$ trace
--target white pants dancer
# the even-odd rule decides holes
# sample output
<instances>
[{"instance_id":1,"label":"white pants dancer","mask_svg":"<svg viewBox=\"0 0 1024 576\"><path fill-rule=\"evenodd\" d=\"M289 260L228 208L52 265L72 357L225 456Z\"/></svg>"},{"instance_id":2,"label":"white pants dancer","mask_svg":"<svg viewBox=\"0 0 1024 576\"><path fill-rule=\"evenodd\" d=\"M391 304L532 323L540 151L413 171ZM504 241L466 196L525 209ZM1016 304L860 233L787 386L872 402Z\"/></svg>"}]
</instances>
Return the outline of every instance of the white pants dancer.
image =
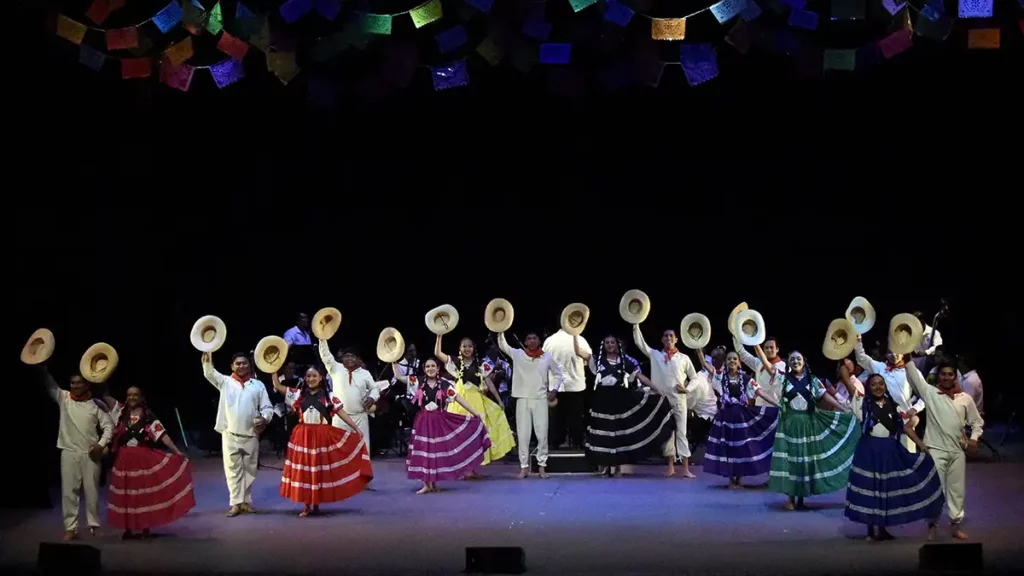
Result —
<instances>
[{"instance_id":1,"label":"white pants dancer","mask_svg":"<svg viewBox=\"0 0 1024 576\"><path fill-rule=\"evenodd\" d=\"M100 524L98 509L98 486L101 468L99 463L90 458L89 453L82 453L65 450L61 450L62 505L65 531L77 531L80 505L80 495L84 491L87 521L90 528L98 528Z\"/></svg>"},{"instance_id":2,"label":"white pants dancer","mask_svg":"<svg viewBox=\"0 0 1024 576\"><path fill-rule=\"evenodd\" d=\"M259 451L259 436L253 436L237 435L225 430L222 434L222 453L226 480L230 496L230 505L252 504L252 488L257 475Z\"/></svg>"},{"instance_id":3,"label":"white pants dancer","mask_svg":"<svg viewBox=\"0 0 1024 576\"><path fill-rule=\"evenodd\" d=\"M339 418L335 417L336 424L338 428L355 432L360 432L363 436L368 452L371 452L369 417L366 412L362 412L353 414L346 412L346 414L358 425L358 430L353 430Z\"/></svg>"},{"instance_id":4,"label":"white pants dancer","mask_svg":"<svg viewBox=\"0 0 1024 576\"><path fill-rule=\"evenodd\" d=\"M665 445L663 451L663 455L677 460L691 456L687 438L687 423L688 411L685 397L673 403L673 408L672 412L675 423L675 429Z\"/></svg>"},{"instance_id":5,"label":"white pants dancer","mask_svg":"<svg viewBox=\"0 0 1024 576\"><path fill-rule=\"evenodd\" d=\"M932 448L929 452L933 458L947 504L951 524L959 524L964 518L964 513L966 461L966 457L963 451L949 451Z\"/></svg>"},{"instance_id":6,"label":"white pants dancer","mask_svg":"<svg viewBox=\"0 0 1024 576\"><path fill-rule=\"evenodd\" d=\"M548 430L549 410L547 398L516 398L516 427L520 466L525 469L530 467L529 459L530 451L531 431L537 438L538 443L537 452L537 458L539 466L546 467L548 455Z\"/></svg>"}]
</instances>

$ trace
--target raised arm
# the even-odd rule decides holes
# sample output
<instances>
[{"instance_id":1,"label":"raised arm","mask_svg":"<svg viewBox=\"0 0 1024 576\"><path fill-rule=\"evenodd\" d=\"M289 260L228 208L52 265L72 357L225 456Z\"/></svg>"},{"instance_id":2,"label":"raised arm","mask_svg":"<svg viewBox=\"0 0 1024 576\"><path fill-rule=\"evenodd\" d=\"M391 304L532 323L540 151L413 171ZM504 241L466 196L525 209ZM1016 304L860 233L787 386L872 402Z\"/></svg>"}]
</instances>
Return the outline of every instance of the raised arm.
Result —
<instances>
[{"instance_id":1,"label":"raised arm","mask_svg":"<svg viewBox=\"0 0 1024 576\"><path fill-rule=\"evenodd\" d=\"M855 400L858 394L858 391L854 382L853 377L846 365L844 360L844 363L840 364L840 370L839 374L842 383L848 392L851 402Z\"/></svg>"},{"instance_id":2,"label":"raised arm","mask_svg":"<svg viewBox=\"0 0 1024 576\"><path fill-rule=\"evenodd\" d=\"M747 351L738 338L734 337L733 342L734 349L739 356L742 363L748 367L748 368L756 373L762 366L758 358Z\"/></svg>"},{"instance_id":3,"label":"raised arm","mask_svg":"<svg viewBox=\"0 0 1024 576\"><path fill-rule=\"evenodd\" d=\"M279 377L277 372L271 373L272 385L276 391L284 396L286 396L288 392L288 388L284 386L280 383Z\"/></svg>"},{"instance_id":4,"label":"raised arm","mask_svg":"<svg viewBox=\"0 0 1024 576\"><path fill-rule=\"evenodd\" d=\"M450 360L449 356L442 352L441 343L442 345L442 335L438 334L436 340L435 344L434 351L435 356L439 359L442 364L447 364Z\"/></svg>"},{"instance_id":5,"label":"raised arm","mask_svg":"<svg viewBox=\"0 0 1024 576\"><path fill-rule=\"evenodd\" d=\"M581 349L579 340L579 336L573 336L573 342L574 352L578 357L582 358L585 362L589 362L592 355L590 352L585 351Z\"/></svg>"},{"instance_id":6,"label":"raised arm","mask_svg":"<svg viewBox=\"0 0 1024 576\"><path fill-rule=\"evenodd\" d=\"M397 363L393 362L392 361L391 365L395 379L400 383L404 385L408 385L408 376L402 374Z\"/></svg>"},{"instance_id":7,"label":"raised arm","mask_svg":"<svg viewBox=\"0 0 1024 576\"><path fill-rule=\"evenodd\" d=\"M699 361L702 367L708 374L713 376L716 372L716 371L711 364L707 362L704 352L703 348L698 348L697 353Z\"/></svg>"},{"instance_id":8,"label":"raised arm","mask_svg":"<svg viewBox=\"0 0 1024 576\"><path fill-rule=\"evenodd\" d=\"M632 331L635 345L643 354L649 358L651 357L651 350L645 341L641 330L639 324L633 324Z\"/></svg>"},{"instance_id":9,"label":"raised arm","mask_svg":"<svg viewBox=\"0 0 1024 576\"><path fill-rule=\"evenodd\" d=\"M517 349L510 346L507 341L505 337L504 332L498 333L497 341L500 351L513 359L517 358L515 352Z\"/></svg>"},{"instance_id":10,"label":"raised arm","mask_svg":"<svg viewBox=\"0 0 1024 576\"><path fill-rule=\"evenodd\" d=\"M908 382L916 395L927 405L934 402L935 397L938 393L936 389L929 385L914 363L910 362L905 365L905 370Z\"/></svg>"},{"instance_id":11,"label":"raised arm","mask_svg":"<svg viewBox=\"0 0 1024 576\"><path fill-rule=\"evenodd\" d=\"M59 403L61 390L55 379L49 371L45 364L41 366L44 377L44 383L47 393L54 401Z\"/></svg>"},{"instance_id":12,"label":"raised arm","mask_svg":"<svg viewBox=\"0 0 1024 576\"><path fill-rule=\"evenodd\" d=\"M778 370L775 364L768 360L762 348L757 344L754 348L758 358L760 361L760 366L769 373L773 379L776 375Z\"/></svg>"},{"instance_id":13,"label":"raised arm","mask_svg":"<svg viewBox=\"0 0 1024 576\"><path fill-rule=\"evenodd\" d=\"M881 374L885 369L885 364L875 360L866 354L861 337L862 336L858 335L855 347L855 356L857 363L871 374Z\"/></svg>"},{"instance_id":14,"label":"raised arm","mask_svg":"<svg viewBox=\"0 0 1024 576\"><path fill-rule=\"evenodd\" d=\"M337 369L337 362L335 358L330 352L328 342L323 339L319 339L318 348L319 356L329 374Z\"/></svg>"},{"instance_id":15,"label":"raised arm","mask_svg":"<svg viewBox=\"0 0 1024 576\"><path fill-rule=\"evenodd\" d=\"M228 377L216 371L213 366L212 361L212 357L210 353L203 353L202 360L204 375L211 384L219 390L227 383Z\"/></svg>"}]
</instances>

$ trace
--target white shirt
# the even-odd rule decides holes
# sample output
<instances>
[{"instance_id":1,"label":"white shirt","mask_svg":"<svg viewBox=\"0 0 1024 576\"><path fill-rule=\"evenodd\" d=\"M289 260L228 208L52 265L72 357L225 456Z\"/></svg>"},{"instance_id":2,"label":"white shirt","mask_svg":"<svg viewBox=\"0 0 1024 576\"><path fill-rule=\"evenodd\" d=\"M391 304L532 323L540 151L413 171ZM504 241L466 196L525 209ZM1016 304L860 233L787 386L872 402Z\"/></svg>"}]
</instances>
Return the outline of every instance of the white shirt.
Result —
<instances>
[{"instance_id":1,"label":"white shirt","mask_svg":"<svg viewBox=\"0 0 1024 576\"><path fill-rule=\"evenodd\" d=\"M934 354L937 347L943 343L940 332L929 325L925 324L922 334L922 338L915 350L916 354L930 356ZM934 336L929 347L929 340L932 336L934 332Z\"/></svg>"},{"instance_id":2,"label":"white shirt","mask_svg":"<svg viewBox=\"0 0 1024 576\"><path fill-rule=\"evenodd\" d=\"M748 352L742 345L737 345L734 341L734 347L741 360L755 375L755 381L759 389L766 395L777 402L781 400L782 389L786 371L786 363L777 356L773 362L776 371L774 376L765 368L759 357ZM772 404L759 396L755 397L755 406L772 406Z\"/></svg>"},{"instance_id":3,"label":"white shirt","mask_svg":"<svg viewBox=\"0 0 1024 576\"><path fill-rule=\"evenodd\" d=\"M256 379L250 378L243 384L230 376L226 376L216 371L211 363L203 362L204 375L210 383L220 391L220 397L216 419L215 430L220 433L227 431L233 434L244 436L255 436L254 419L261 416L269 424L274 414L265 385Z\"/></svg>"},{"instance_id":4,"label":"white shirt","mask_svg":"<svg viewBox=\"0 0 1024 576\"><path fill-rule=\"evenodd\" d=\"M886 383L887 390L898 405L902 412L908 412L912 407L917 413L925 410L926 404L920 396L918 401L913 404L910 403L913 395L913 390L907 380L907 368L894 368L890 370L886 363L876 361L865 353L862 340L858 339L855 348L855 357L857 362L869 375L876 374L880 375ZM907 367L914 362L906 362Z\"/></svg>"},{"instance_id":5,"label":"white shirt","mask_svg":"<svg viewBox=\"0 0 1024 576\"><path fill-rule=\"evenodd\" d=\"M717 413L718 405L717 399L707 372L702 370L689 388L687 395L687 405L688 409L694 411L698 417L708 420L713 420Z\"/></svg>"},{"instance_id":6,"label":"white shirt","mask_svg":"<svg viewBox=\"0 0 1024 576\"><path fill-rule=\"evenodd\" d=\"M288 345L288 346L305 345L312 345L310 333L302 330L297 325L285 331L283 338Z\"/></svg>"},{"instance_id":7,"label":"white shirt","mask_svg":"<svg viewBox=\"0 0 1024 576\"><path fill-rule=\"evenodd\" d=\"M545 340L542 347L545 352L551 355L561 368L563 373L563 379L558 391L563 392L581 392L586 390L584 363L583 359L576 355L574 348L573 337L563 330L560 330ZM582 335L578 336L580 351L585 354L592 354L591 348Z\"/></svg>"},{"instance_id":8,"label":"white shirt","mask_svg":"<svg viewBox=\"0 0 1024 576\"><path fill-rule=\"evenodd\" d=\"M691 360L683 351L677 351L669 360L662 350L652 350L645 342L639 325L633 325L633 333L635 344L651 361L651 381L655 388L677 405L686 405L685 394L677 393L674 386L681 385L688 390L688 383L697 378L697 373Z\"/></svg>"},{"instance_id":9,"label":"white shirt","mask_svg":"<svg viewBox=\"0 0 1024 576\"><path fill-rule=\"evenodd\" d=\"M72 399L69 391L61 389L51 375L47 373L46 378L47 392L59 406L60 414L57 447L62 450L86 454L93 445L107 446L111 440L113 429L113 422L108 414L91 399L87 401L77 401ZM102 436L96 430L102 429Z\"/></svg>"},{"instance_id":10,"label":"white shirt","mask_svg":"<svg viewBox=\"0 0 1024 576\"><path fill-rule=\"evenodd\" d=\"M559 385L564 379L562 369L550 354L544 353L539 358L530 358L523 349L509 347L503 333L498 333L498 348L505 354L512 358L513 362L512 397L519 398L537 399L546 397L549 391L557 391Z\"/></svg>"},{"instance_id":11,"label":"white shirt","mask_svg":"<svg viewBox=\"0 0 1024 576\"><path fill-rule=\"evenodd\" d=\"M319 410L314 407L310 407L299 415L299 422L306 424L327 424ZM302 390L298 388L287 388L285 396L285 402L289 408L293 408L295 403L301 398ZM332 412L342 408L341 400L331 392L324 390L328 398L332 405ZM338 417L334 416L332 421Z\"/></svg>"},{"instance_id":12,"label":"white shirt","mask_svg":"<svg viewBox=\"0 0 1024 576\"><path fill-rule=\"evenodd\" d=\"M354 415L365 413L363 405L367 398L378 400L380 396L380 391L370 372L360 366L351 372L335 359L331 353L326 340L319 340L319 355L330 375L333 385L332 393L340 399L347 414ZM334 425L341 428L343 424L339 417L334 416Z\"/></svg>"},{"instance_id":13,"label":"white shirt","mask_svg":"<svg viewBox=\"0 0 1024 576\"><path fill-rule=\"evenodd\" d=\"M599 386L612 386L620 384L613 375L607 375L600 379L595 378L595 389ZM597 356L591 355L588 361L588 368L595 376L599 375L599 367L597 363ZM626 373L623 385L627 385L635 382L640 372L639 366L631 373ZM605 359L609 366L616 366L624 360L621 356L614 359L608 358Z\"/></svg>"},{"instance_id":14,"label":"white shirt","mask_svg":"<svg viewBox=\"0 0 1024 576\"><path fill-rule=\"evenodd\" d=\"M982 381L976 370L971 370L960 378L960 385L965 393L972 397L980 415L984 418L983 391Z\"/></svg>"},{"instance_id":15,"label":"white shirt","mask_svg":"<svg viewBox=\"0 0 1024 576\"><path fill-rule=\"evenodd\" d=\"M928 384L915 364L907 364L907 376L911 386L924 401L927 407L927 416L928 420L923 441L928 448L951 452L962 451L961 440L963 439L965 426L971 426L971 440L977 440L982 436L984 423L972 398L965 393L957 393L953 399L940 392L938 388Z\"/></svg>"}]
</instances>

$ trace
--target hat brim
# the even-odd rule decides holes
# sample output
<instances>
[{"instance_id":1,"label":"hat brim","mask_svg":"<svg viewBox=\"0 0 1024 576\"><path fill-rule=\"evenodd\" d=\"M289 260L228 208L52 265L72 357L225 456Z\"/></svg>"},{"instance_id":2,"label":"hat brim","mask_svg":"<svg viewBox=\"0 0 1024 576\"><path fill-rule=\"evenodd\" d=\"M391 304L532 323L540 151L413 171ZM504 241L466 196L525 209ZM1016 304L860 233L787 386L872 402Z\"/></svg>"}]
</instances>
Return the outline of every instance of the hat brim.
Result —
<instances>
[{"instance_id":1,"label":"hat brim","mask_svg":"<svg viewBox=\"0 0 1024 576\"><path fill-rule=\"evenodd\" d=\"M193 347L202 352L212 353L220 349L223 345L226 339L226 325L220 318L210 315L202 317L194 324L190 334L190 339ZM203 337L208 335L210 331L214 331L211 339L208 340Z\"/></svg>"},{"instance_id":2,"label":"hat brim","mask_svg":"<svg viewBox=\"0 0 1024 576\"><path fill-rule=\"evenodd\" d=\"M622 297L619 304L619 312L622 319L629 324L634 325L643 323L649 315L651 306L650 299L643 291L635 289L626 292ZM634 303L639 303L639 310L633 311L630 306Z\"/></svg>"},{"instance_id":3,"label":"hat brim","mask_svg":"<svg viewBox=\"0 0 1024 576\"><path fill-rule=\"evenodd\" d=\"M736 333L734 328L736 317L739 313L748 309L748 305L746 302L742 302L735 307L730 313L728 318L727 325L729 331L735 338Z\"/></svg>"},{"instance_id":4,"label":"hat brim","mask_svg":"<svg viewBox=\"0 0 1024 576\"><path fill-rule=\"evenodd\" d=\"M437 307L429 311L425 316L425 324L429 331L438 335L444 335L454 331L459 321L459 314L456 308L451 305L446 304Z\"/></svg>"},{"instance_id":5,"label":"hat brim","mask_svg":"<svg viewBox=\"0 0 1024 576\"><path fill-rule=\"evenodd\" d=\"M92 383L102 383L109 379L117 367L119 360L116 350L107 343L96 343L88 348L81 358L79 368L81 374L84 379Z\"/></svg>"},{"instance_id":6,"label":"hat brim","mask_svg":"<svg viewBox=\"0 0 1024 576\"><path fill-rule=\"evenodd\" d=\"M764 321L760 313L755 310L747 309L737 314L733 327L734 333L741 343L746 346L754 346L762 344L766 337ZM747 322L751 322L755 325L755 330L753 334L748 334L741 329Z\"/></svg>"},{"instance_id":7,"label":"hat brim","mask_svg":"<svg viewBox=\"0 0 1024 576\"><path fill-rule=\"evenodd\" d=\"M711 327L709 319L705 315L698 313L692 313L684 317L680 326L680 338L686 347L692 349L697 349L704 348L710 342L711 332ZM695 324L699 325L701 332L700 337L694 338L690 333L690 327Z\"/></svg>"},{"instance_id":8,"label":"hat brim","mask_svg":"<svg viewBox=\"0 0 1024 576\"><path fill-rule=\"evenodd\" d=\"M889 331L889 350L895 354L909 354L915 350L923 337L923 327L920 320L911 314L903 313L894 316L890 322Z\"/></svg>"},{"instance_id":9,"label":"hat brim","mask_svg":"<svg viewBox=\"0 0 1024 576\"><path fill-rule=\"evenodd\" d=\"M500 333L505 332L512 327L514 316L514 309L512 305L508 300L497 298L489 302L485 310L484 324L492 332ZM504 314L502 318L494 318L499 310L503 310Z\"/></svg>"},{"instance_id":10,"label":"hat brim","mask_svg":"<svg viewBox=\"0 0 1024 576\"><path fill-rule=\"evenodd\" d=\"M55 348L55 339L51 331L44 328L40 328L33 333L26 342L21 353L20 358L23 363L30 365L36 365L47 361L52 355Z\"/></svg>"},{"instance_id":11,"label":"hat brim","mask_svg":"<svg viewBox=\"0 0 1024 576\"><path fill-rule=\"evenodd\" d=\"M404 356L406 347L404 339L402 335L397 329L388 327L384 329L379 336L376 349L377 357L381 362L389 364L398 361ZM393 342L393 346L388 344Z\"/></svg>"},{"instance_id":12,"label":"hat brim","mask_svg":"<svg viewBox=\"0 0 1024 576\"><path fill-rule=\"evenodd\" d=\"M589 319L590 313L589 307L580 303L574 303L565 307L562 312L560 318L560 328L568 334L574 336L580 335L584 330ZM582 315L582 321L577 324L573 317L577 313Z\"/></svg>"},{"instance_id":13,"label":"hat brim","mask_svg":"<svg viewBox=\"0 0 1024 576\"><path fill-rule=\"evenodd\" d=\"M342 314L337 308L327 307L319 310L314 316L311 322L311 331L319 340L329 340L336 334L340 327L342 320Z\"/></svg>"},{"instance_id":14,"label":"hat brim","mask_svg":"<svg viewBox=\"0 0 1024 576\"><path fill-rule=\"evenodd\" d=\"M840 360L849 356L854 350L856 345L857 333L852 323L846 318L834 319L830 324L826 332L822 347L822 352L825 357L831 360Z\"/></svg>"},{"instance_id":15,"label":"hat brim","mask_svg":"<svg viewBox=\"0 0 1024 576\"><path fill-rule=\"evenodd\" d=\"M864 334L871 330L876 323L877 319L876 312L874 308L866 298L857 296L853 299L846 310L845 317L853 326L857 334ZM859 322L854 316L854 311L858 309L862 310L865 318Z\"/></svg>"},{"instance_id":16,"label":"hat brim","mask_svg":"<svg viewBox=\"0 0 1024 576\"><path fill-rule=\"evenodd\" d=\"M254 354L254 362L260 371L269 374L279 372L281 368L285 365L288 353L288 344L283 338L276 336L267 336L260 340L255 349Z\"/></svg>"}]
</instances>

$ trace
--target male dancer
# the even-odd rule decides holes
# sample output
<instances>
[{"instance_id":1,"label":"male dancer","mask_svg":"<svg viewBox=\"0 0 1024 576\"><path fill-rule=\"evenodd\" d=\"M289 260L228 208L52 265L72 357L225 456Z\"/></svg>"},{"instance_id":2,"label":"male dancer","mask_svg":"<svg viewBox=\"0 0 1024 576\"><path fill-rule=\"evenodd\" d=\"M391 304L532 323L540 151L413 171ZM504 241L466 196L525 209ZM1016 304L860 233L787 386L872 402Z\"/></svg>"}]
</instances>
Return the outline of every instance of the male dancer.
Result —
<instances>
[{"instance_id":1,"label":"male dancer","mask_svg":"<svg viewBox=\"0 0 1024 576\"><path fill-rule=\"evenodd\" d=\"M689 471L690 451L687 438L687 419L688 409L686 396L688 384L696 380L698 374L688 356L677 349L678 336L673 329L664 330L662 337L663 350L652 350L646 343L638 324L633 324L633 335L635 344L651 361L651 380L657 392L667 396L672 405L675 424L675 430L665 447L668 468L666 476L670 477L675 475L675 460L680 459L683 466L682 477L691 479L697 477Z\"/></svg>"},{"instance_id":2,"label":"male dancer","mask_svg":"<svg viewBox=\"0 0 1024 576\"><path fill-rule=\"evenodd\" d=\"M252 487L255 481L258 467L259 447L259 437L274 414L266 388L263 383L253 377L249 358L242 352L232 354L232 373L230 377L217 372L213 366L210 352L202 354L202 363L205 377L220 393L215 429L222 435L222 455L230 500L230 508L226 515L229 519L243 513L251 513L255 511L252 506Z\"/></svg>"},{"instance_id":3,"label":"male dancer","mask_svg":"<svg viewBox=\"0 0 1024 576\"><path fill-rule=\"evenodd\" d=\"M380 397L380 391L369 371L362 367L362 362L356 349L350 347L340 351L341 363L339 364L329 350L327 341L320 339L319 344L319 354L333 382L333 393L341 399L345 411L358 426L359 430L354 430L339 417L335 416L332 424L336 427L362 433L370 452L370 432L368 411Z\"/></svg>"},{"instance_id":4,"label":"male dancer","mask_svg":"<svg viewBox=\"0 0 1024 576\"><path fill-rule=\"evenodd\" d=\"M956 364L947 360L938 366L939 383L937 388L929 385L916 365L911 362L906 365L907 381L927 407L926 417L928 422L925 432L924 443L933 459L940 479L948 508L953 537L959 540L966 540L968 535L959 528L964 516L966 460L964 449L973 454L977 449L978 441L982 435L984 423L972 398L959 388ZM929 523L929 540L936 538L937 517ZM970 441L966 439L964 431L966 425L971 429Z\"/></svg>"},{"instance_id":5,"label":"male dancer","mask_svg":"<svg viewBox=\"0 0 1024 576\"><path fill-rule=\"evenodd\" d=\"M516 399L516 430L519 447L520 472L519 479L527 478L529 474L529 447L531 439L531 427L538 440L537 458L540 478L548 478L546 467L548 452L548 402L557 398L557 392L560 388L564 375L561 368L551 355L544 353L539 336L535 333L528 333L525 339L525 350L511 347L507 342L503 332L498 334L498 348L513 360L512 397Z\"/></svg>"},{"instance_id":6,"label":"male dancer","mask_svg":"<svg viewBox=\"0 0 1024 576\"><path fill-rule=\"evenodd\" d=\"M113 420L93 399L89 383L79 374L75 373L70 379L70 392L60 389L56 381L44 365L47 392L58 405L60 412L57 446L61 453L62 505L65 532L63 541L71 541L77 537L80 495L84 490L86 507L86 515L90 533L94 536L100 525L98 510L98 486L100 474L100 457L107 452L113 431ZM97 432L102 428L102 436Z\"/></svg>"},{"instance_id":7,"label":"male dancer","mask_svg":"<svg viewBox=\"0 0 1024 576\"><path fill-rule=\"evenodd\" d=\"M558 447L568 438L570 447L582 449L583 443L586 385L583 359L575 353L573 336L561 329L545 340L542 347L545 352L551 355L561 368L564 374L563 383L557 395L558 402L555 411L556 422L551 434L554 447ZM580 350L587 355L592 354L591 348L582 335L577 337Z\"/></svg>"},{"instance_id":8,"label":"male dancer","mask_svg":"<svg viewBox=\"0 0 1024 576\"><path fill-rule=\"evenodd\" d=\"M855 349L855 357L857 362L869 375L876 374L882 376L888 391L900 409L916 428L918 423L920 413L924 411L926 406L924 401L918 395L918 400L912 403L913 397L913 390L907 379L907 372L902 355L895 354L890 351L886 355L886 362L878 362L865 353L862 338L858 336ZM903 440L905 447L912 453L917 453L917 445L905 434Z\"/></svg>"},{"instance_id":9,"label":"male dancer","mask_svg":"<svg viewBox=\"0 0 1024 576\"><path fill-rule=\"evenodd\" d=\"M734 336L734 349L739 355L742 362L755 374L755 381L762 393L768 396L777 403L781 400L781 393L785 377L786 367L784 360L779 357L777 339L773 337L767 338L761 348L771 367L765 366L758 357L746 351L739 339ZM773 404L758 394L755 401L755 406L773 406Z\"/></svg>"}]
</instances>

